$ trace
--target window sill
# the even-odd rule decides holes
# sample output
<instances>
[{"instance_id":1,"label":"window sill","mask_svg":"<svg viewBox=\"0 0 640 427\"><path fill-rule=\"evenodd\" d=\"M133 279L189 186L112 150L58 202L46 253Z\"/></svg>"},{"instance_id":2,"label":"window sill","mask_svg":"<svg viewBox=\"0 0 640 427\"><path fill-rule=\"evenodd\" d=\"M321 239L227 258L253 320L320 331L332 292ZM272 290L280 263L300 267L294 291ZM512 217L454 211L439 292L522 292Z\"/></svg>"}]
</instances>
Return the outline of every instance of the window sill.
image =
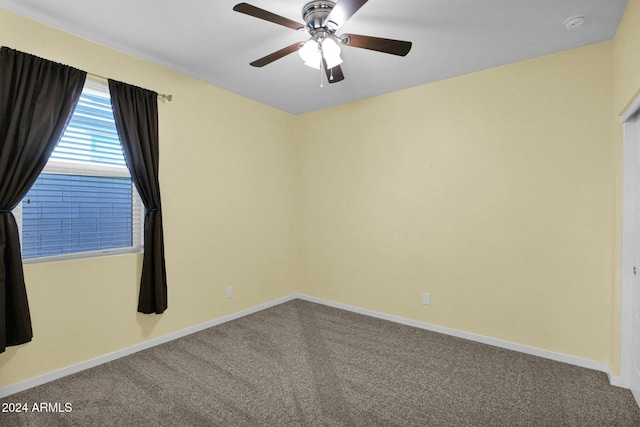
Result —
<instances>
[{"instance_id":1,"label":"window sill","mask_svg":"<svg viewBox=\"0 0 640 427\"><path fill-rule=\"evenodd\" d=\"M95 258L118 255L129 254L136 254L144 252L142 247L128 247L130 248L112 249L99 251L85 252L70 254L23 259L23 265L63 261Z\"/></svg>"}]
</instances>

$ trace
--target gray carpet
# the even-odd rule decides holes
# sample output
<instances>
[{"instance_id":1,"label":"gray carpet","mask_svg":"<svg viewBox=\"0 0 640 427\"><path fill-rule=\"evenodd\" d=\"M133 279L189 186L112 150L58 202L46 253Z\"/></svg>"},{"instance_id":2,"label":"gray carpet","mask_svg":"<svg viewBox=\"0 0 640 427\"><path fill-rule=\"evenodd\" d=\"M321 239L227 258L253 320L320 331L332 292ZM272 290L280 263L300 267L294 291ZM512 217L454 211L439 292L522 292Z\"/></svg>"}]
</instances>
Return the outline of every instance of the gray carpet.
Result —
<instances>
[{"instance_id":1,"label":"gray carpet","mask_svg":"<svg viewBox=\"0 0 640 427\"><path fill-rule=\"evenodd\" d=\"M299 300L296 300L5 398L0 402L27 402L30 407L36 402L71 404L71 412L51 412L12 414L0 413L1 426L340 426L640 426L640 412L628 390L611 386L603 373L493 347Z\"/></svg>"}]
</instances>

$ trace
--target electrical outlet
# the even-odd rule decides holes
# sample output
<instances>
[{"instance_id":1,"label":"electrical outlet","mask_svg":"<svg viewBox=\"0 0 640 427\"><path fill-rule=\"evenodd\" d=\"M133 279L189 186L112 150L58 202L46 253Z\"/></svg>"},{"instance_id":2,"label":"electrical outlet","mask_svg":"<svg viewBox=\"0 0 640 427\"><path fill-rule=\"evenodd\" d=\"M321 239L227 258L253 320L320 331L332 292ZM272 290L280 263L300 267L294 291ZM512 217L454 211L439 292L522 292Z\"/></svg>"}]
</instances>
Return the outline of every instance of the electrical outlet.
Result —
<instances>
[{"instance_id":1,"label":"electrical outlet","mask_svg":"<svg viewBox=\"0 0 640 427\"><path fill-rule=\"evenodd\" d=\"M422 300L423 305L431 305L431 297L430 293L423 293Z\"/></svg>"},{"instance_id":2,"label":"electrical outlet","mask_svg":"<svg viewBox=\"0 0 640 427\"><path fill-rule=\"evenodd\" d=\"M227 287L226 290L226 298L228 299L232 298L232 287Z\"/></svg>"}]
</instances>

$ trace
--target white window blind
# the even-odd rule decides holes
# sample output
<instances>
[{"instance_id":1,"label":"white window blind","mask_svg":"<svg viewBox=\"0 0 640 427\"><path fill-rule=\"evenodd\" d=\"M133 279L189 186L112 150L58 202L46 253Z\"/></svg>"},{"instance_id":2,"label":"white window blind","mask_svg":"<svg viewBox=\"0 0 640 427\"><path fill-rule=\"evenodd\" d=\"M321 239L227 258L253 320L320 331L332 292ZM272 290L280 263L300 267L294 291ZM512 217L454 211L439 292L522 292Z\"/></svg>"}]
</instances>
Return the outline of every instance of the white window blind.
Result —
<instances>
[{"instance_id":1,"label":"white window blind","mask_svg":"<svg viewBox=\"0 0 640 427\"><path fill-rule=\"evenodd\" d=\"M22 202L20 223L23 258L27 260L55 256L63 256L141 250L144 207L134 186L124 160L113 117L107 86L88 80L69 124L45 168Z\"/></svg>"},{"instance_id":2,"label":"white window blind","mask_svg":"<svg viewBox=\"0 0 640 427\"><path fill-rule=\"evenodd\" d=\"M86 163L92 165L97 164L114 165L126 168L115 124L110 100L107 94L86 88L82 94L67 128L50 159Z\"/></svg>"}]
</instances>

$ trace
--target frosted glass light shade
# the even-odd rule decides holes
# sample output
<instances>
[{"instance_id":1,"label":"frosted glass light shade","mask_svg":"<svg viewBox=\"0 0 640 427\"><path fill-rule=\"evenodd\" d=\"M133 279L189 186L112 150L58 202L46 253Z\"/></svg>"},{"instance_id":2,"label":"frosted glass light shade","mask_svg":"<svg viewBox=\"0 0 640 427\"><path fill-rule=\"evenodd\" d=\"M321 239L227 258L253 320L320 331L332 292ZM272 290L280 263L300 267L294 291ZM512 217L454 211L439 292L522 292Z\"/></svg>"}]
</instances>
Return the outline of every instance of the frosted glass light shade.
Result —
<instances>
[{"instance_id":1,"label":"frosted glass light shade","mask_svg":"<svg viewBox=\"0 0 640 427\"><path fill-rule=\"evenodd\" d=\"M312 39L306 42L303 47L298 50L299 54L307 66L314 68L319 69L322 58L318 43Z\"/></svg>"},{"instance_id":2,"label":"frosted glass light shade","mask_svg":"<svg viewBox=\"0 0 640 427\"><path fill-rule=\"evenodd\" d=\"M322 42L322 53L327 64L327 69L330 69L342 63L343 62L340 56L340 48L333 38L325 38Z\"/></svg>"}]
</instances>

